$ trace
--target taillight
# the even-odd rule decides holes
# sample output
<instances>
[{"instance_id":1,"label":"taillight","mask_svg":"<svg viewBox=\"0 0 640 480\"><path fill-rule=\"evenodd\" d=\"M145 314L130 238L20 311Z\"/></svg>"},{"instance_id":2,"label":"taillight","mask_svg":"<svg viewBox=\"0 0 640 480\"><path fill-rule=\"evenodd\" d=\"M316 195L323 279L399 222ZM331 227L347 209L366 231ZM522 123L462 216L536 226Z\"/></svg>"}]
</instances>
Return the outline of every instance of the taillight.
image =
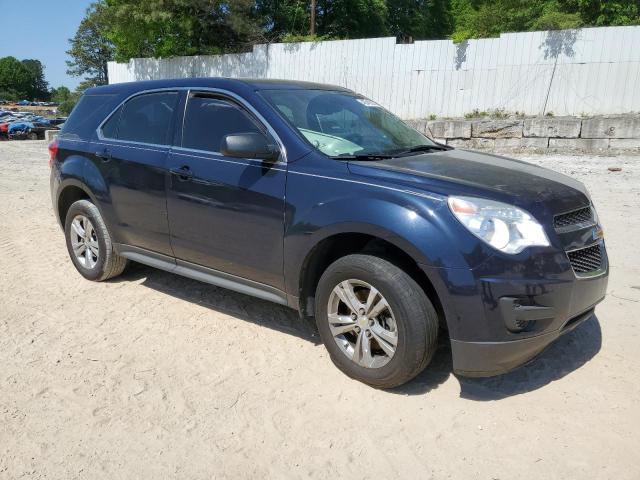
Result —
<instances>
[{"instance_id":1,"label":"taillight","mask_svg":"<svg viewBox=\"0 0 640 480\"><path fill-rule=\"evenodd\" d=\"M49 144L48 148L50 157L49 160L49 164L50 168L52 167L56 159L56 158L58 151L58 139L56 138Z\"/></svg>"}]
</instances>

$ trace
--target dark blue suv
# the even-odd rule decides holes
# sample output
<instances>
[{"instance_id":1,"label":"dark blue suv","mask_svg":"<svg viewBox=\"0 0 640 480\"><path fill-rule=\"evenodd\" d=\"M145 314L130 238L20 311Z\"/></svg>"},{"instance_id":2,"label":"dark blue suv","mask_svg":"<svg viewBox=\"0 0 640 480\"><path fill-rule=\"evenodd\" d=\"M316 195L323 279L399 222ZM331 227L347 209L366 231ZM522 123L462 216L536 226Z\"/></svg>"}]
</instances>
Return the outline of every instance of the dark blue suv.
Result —
<instances>
[{"instance_id":1,"label":"dark blue suv","mask_svg":"<svg viewBox=\"0 0 640 480\"><path fill-rule=\"evenodd\" d=\"M51 195L56 215L64 230L71 261L86 279L102 281L120 274L131 260L292 307L304 317L313 317L334 363L349 376L377 387L393 387L408 381L426 367L435 351L439 329L449 331L455 373L470 376L500 375L530 360L550 343L594 314L594 307L606 294L608 264L601 228L588 193L580 182L534 165L502 157L454 149L431 141L367 98L342 88L301 82L204 78L128 83L88 89L51 147Z\"/></svg>"}]
</instances>

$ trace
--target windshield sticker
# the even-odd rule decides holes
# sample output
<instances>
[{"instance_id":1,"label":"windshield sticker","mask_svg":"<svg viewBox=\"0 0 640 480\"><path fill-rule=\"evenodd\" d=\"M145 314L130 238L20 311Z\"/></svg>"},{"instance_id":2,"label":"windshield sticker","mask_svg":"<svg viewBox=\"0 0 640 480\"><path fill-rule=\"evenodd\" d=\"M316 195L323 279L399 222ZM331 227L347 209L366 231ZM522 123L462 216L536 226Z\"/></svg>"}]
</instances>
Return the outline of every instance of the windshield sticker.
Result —
<instances>
[{"instance_id":1,"label":"windshield sticker","mask_svg":"<svg viewBox=\"0 0 640 480\"><path fill-rule=\"evenodd\" d=\"M357 101L363 105L369 107L375 107L379 108L380 106L376 103L368 99L364 98L356 98L356 102Z\"/></svg>"}]
</instances>

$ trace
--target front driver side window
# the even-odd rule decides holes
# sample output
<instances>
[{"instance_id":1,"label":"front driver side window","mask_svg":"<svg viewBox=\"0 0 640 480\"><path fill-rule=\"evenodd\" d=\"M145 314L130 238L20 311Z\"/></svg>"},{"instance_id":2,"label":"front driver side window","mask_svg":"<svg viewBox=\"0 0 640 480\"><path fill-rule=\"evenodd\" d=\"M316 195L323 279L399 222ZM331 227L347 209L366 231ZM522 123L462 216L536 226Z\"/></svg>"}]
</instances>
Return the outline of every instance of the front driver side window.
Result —
<instances>
[{"instance_id":1,"label":"front driver side window","mask_svg":"<svg viewBox=\"0 0 640 480\"><path fill-rule=\"evenodd\" d=\"M265 133L256 123L245 110L234 102L213 95L201 94L193 94L188 100L184 121L182 147L216 153L220 151L221 142L226 135L242 133L259 133L264 135Z\"/></svg>"}]
</instances>

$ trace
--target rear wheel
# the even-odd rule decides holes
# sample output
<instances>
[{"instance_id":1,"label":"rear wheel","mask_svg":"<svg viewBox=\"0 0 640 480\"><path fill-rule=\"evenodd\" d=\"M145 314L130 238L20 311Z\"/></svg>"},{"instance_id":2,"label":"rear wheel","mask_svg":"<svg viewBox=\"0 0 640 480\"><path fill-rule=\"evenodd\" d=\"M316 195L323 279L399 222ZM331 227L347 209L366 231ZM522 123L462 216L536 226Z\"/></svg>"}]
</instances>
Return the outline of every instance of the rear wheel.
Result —
<instances>
[{"instance_id":1,"label":"rear wheel","mask_svg":"<svg viewBox=\"0 0 640 480\"><path fill-rule=\"evenodd\" d=\"M316 320L320 335L335 365L350 377L379 388L391 388L405 383L423 370L431 359L436 348L438 331L438 317L432 304L422 289L407 273L386 260L370 255L355 254L341 258L328 267L320 279L316 293Z\"/></svg>"},{"instance_id":2,"label":"rear wheel","mask_svg":"<svg viewBox=\"0 0 640 480\"><path fill-rule=\"evenodd\" d=\"M90 280L97 281L103 281L121 274L127 265L127 260L117 254L114 250L110 235L97 207L88 200L79 200L72 204L67 212L65 224L65 233L67 246L70 257L74 265L81 275Z\"/></svg>"}]
</instances>

